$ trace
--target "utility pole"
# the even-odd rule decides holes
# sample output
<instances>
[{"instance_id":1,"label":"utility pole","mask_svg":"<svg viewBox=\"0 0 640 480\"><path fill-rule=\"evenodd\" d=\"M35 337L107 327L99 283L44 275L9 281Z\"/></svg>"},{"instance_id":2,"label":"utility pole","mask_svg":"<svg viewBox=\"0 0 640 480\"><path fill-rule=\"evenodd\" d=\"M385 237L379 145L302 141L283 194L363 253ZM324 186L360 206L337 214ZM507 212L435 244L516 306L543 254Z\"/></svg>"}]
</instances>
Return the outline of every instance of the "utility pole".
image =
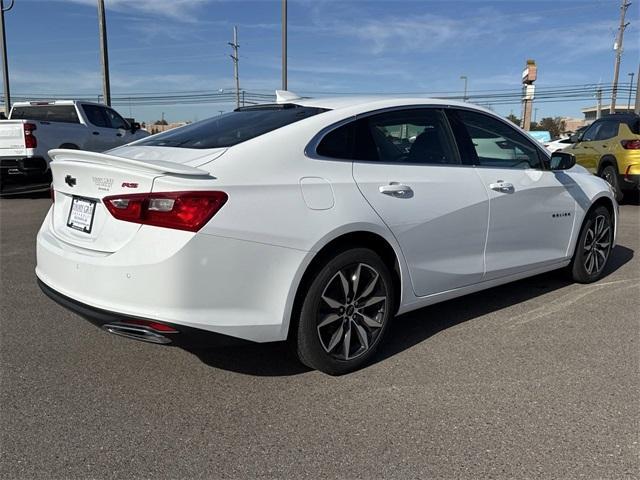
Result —
<instances>
[{"instance_id":1,"label":"utility pole","mask_svg":"<svg viewBox=\"0 0 640 480\"><path fill-rule=\"evenodd\" d=\"M468 77L466 76L460 76L460 80L464 80L464 89L463 102L467 102L468 98L467 97Z\"/></svg>"},{"instance_id":2,"label":"utility pole","mask_svg":"<svg viewBox=\"0 0 640 480\"><path fill-rule=\"evenodd\" d=\"M639 94L640 90L640 65L639 63L638 72L636 78L636 94L634 111L636 114L640 114L640 98Z\"/></svg>"},{"instance_id":3,"label":"utility pole","mask_svg":"<svg viewBox=\"0 0 640 480\"><path fill-rule=\"evenodd\" d=\"M10 10L13 6L15 0L11 0L10 5L5 8L3 0L0 0L0 46L2 57L3 80L4 86L4 108L6 117L8 117L10 112L11 106L9 78L7 55L6 36L5 32L4 13Z\"/></svg>"},{"instance_id":4,"label":"utility pole","mask_svg":"<svg viewBox=\"0 0 640 480\"><path fill-rule=\"evenodd\" d=\"M629 23L625 23L625 18L626 12L631 3L627 0L623 0L620 8L621 12L620 17L620 23L614 48L616 54L614 66L614 74L611 99L610 114L615 113L615 109L617 93L618 81L621 58L623 50L623 40L624 32Z\"/></svg>"},{"instance_id":5,"label":"utility pole","mask_svg":"<svg viewBox=\"0 0 640 480\"><path fill-rule=\"evenodd\" d=\"M635 73L633 72L627 74L630 76L629 88L629 92L627 108L627 112L628 114L631 110L631 99L633 87L633 81Z\"/></svg>"},{"instance_id":6,"label":"utility pole","mask_svg":"<svg viewBox=\"0 0 640 480\"><path fill-rule=\"evenodd\" d=\"M100 41L101 59L103 83L103 90L104 102L107 106L111 105L110 83L109 76L108 49L105 11L104 0L98 0L98 13L99 29Z\"/></svg>"},{"instance_id":7,"label":"utility pole","mask_svg":"<svg viewBox=\"0 0 640 480\"><path fill-rule=\"evenodd\" d=\"M537 121L537 114L538 108L534 108L533 122L536 123Z\"/></svg>"},{"instance_id":8,"label":"utility pole","mask_svg":"<svg viewBox=\"0 0 640 480\"><path fill-rule=\"evenodd\" d=\"M597 119L601 118L602 104L602 90L599 86L596 92L597 105L596 110L596 119Z\"/></svg>"},{"instance_id":9,"label":"utility pole","mask_svg":"<svg viewBox=\"0 0 640 480\"><path fill-rule=\"evenodd\" d=\"M287 90L288 81L287 80L287 0L282 0L282 90Z\"/></svg>"},{"instance_id":10,"label":"utility pole","mask_svg":"<svg viewBox=\"0 0 640 480\"><path fill-rule=\"evenodd\" d=\"M236 95L236 108L240 108L240 89L239 84L238 63L239 59L238 54L238 50L239 46L237 40L237 26L234 26L233 33L233 42L228 44L233 48L233 54L229 56L231 57L234 63L234 74Z\"/></svg>"}]
</instances>

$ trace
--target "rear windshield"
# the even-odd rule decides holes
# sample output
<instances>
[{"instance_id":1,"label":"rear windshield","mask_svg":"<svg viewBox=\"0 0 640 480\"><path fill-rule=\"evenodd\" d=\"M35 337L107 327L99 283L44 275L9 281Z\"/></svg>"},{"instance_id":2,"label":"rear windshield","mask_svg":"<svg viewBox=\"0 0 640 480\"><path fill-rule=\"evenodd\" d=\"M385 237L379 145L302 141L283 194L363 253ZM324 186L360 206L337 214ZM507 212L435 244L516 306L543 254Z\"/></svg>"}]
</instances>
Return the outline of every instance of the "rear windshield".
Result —
<instances>
[{"instance_id":1,"label":"rear windshield","mask_svg":"<svg viewBox=\"0 0 640 480\"><path fill-rule=\"evenodd\" d=\"M178 147L200 149L227 147L235 145L301 120L326 111L326 109L306 107L290 104L283 104L279 105L264 105L240 108L232 112L214 117L173 130L152 136L137 143L137 145Z\"/></svg>"},{"instance_id":2,"label":"rear windshield","mask_svg":"<svg viewBox=\"0 0 640 480\"><path fill-rule=\"evenodd\" d=\"M20 106L14 107L9 118L19 120L23 119L28 120L73 123L80 123L76 111L75 106L71 105L36 105L32 106Z\"/></svg>"}]
</instances>

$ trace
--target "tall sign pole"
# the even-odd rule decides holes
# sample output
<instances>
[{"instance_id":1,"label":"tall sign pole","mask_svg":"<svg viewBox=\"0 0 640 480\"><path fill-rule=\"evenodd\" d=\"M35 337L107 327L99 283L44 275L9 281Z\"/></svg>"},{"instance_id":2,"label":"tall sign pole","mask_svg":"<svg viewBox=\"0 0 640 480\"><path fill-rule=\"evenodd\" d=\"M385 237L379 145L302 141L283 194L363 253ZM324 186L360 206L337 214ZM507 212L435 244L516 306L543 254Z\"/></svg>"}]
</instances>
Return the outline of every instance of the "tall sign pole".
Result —
<instances>
[{"instance_id":1,"label":"tall sign pole","mask_svg":"<svg viewBox=\"0 0 640 480\"><path fill-rule=\"evenodd\" d=\"M287 90L288 81L287 80L287 0L282 0L282 90Z\"/></svg>"},{"instance_id":2,"label":"tall sign pole","mask_svg":"<svg viewBox=\"0 0 640 480\"><path fill-rule=\"evenodd\" d=\"M110 82L109 77L108 49L107 42L106 20L105 13L104 0L98 0L98 19L99 23L100 45L102 70L103 84L103 94L104 102L107 106L111 106Z\"/></svg>"},{"instance_id":3,"label":"tall sign pole","mask_svg":"<svg viewBox=\"0 0 640 480\"><path fill-rule=\"evenodd\" d=\"M522 101L523 99L523 110L522 123L521 127L526 131L529 131L531 127L531 121L533 102L535 90L534 83L537 77L537 67L534 60L528 60L522 75L523 93Z\"/></svg>"},{"instance_id":4,"label":"tall sign pole","mask_svg":"<svg viewBox=\"0 0 640 480\"><path fill-rule=\"evenodd\" d=\"M4 88L4 106L5 114L8 118L11 108L10 89L9 80L8 63L7 56L6 39L4 17L4 13L13 7L14 1L11 0L9 6L5 8L3 0L0 0L0 47L2 59L3 80Z\"/></svg>"},{"instance_id":5,"label":"tall sign pole","mask_svg":"<svg viewBox=\"0 0 640 480\"><path fill-rule=\"evenodd\" d=\"M623 0L620 8L621 12L620 19L620 23L614 48L616 54L614 66L614 75L612 89L610 110L610 114L615 113L616 100L617 94L618 83L620 63L623 50L622 46L623 42L624 32L629 23L625 23L625 18L626 12L631 3L627 0Z\"/></svg>"}]
</instances>

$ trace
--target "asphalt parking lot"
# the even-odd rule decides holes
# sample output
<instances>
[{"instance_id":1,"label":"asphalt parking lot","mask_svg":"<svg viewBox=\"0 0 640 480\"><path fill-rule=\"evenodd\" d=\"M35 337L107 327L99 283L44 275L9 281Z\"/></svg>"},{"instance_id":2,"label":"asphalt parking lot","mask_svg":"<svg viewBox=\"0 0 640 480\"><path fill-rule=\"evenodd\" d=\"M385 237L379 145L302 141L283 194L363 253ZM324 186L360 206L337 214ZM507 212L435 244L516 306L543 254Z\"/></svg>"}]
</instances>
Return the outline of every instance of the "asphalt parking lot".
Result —
<instances>
[{"instance_id":1,"label":"asphalt parking lot","mask_svg":"<svg viewBox=\"0 0 640 480\"><path fill-rule=\"evenodd\" d=\"M640 468L640 206L622 205L617 244L605 278L593 285L570 284L557 271L437 305L398 318L376 362L362 371L336 378L303 368L289 357L283 345L261 345L192 352L133 341L105 333L48 300L35 285L34 237L50 203L48 198L0 199L1 281L0 477L5 478L400 478L577 478L600 479L639 478Z\"/></svg>"}]
</instances>

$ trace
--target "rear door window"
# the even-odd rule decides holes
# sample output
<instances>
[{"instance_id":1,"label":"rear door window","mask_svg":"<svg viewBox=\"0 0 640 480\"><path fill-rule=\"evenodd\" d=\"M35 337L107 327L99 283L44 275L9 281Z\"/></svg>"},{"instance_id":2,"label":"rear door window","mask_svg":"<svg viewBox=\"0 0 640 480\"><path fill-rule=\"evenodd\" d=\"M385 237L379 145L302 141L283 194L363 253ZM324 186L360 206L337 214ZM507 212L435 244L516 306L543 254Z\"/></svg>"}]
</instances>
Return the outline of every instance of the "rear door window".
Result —
<instances>
[{"instance_id":1,"label":"rear door window","mask_svg":"<svg viewBox=\"0 0 640 480\"><path fill-rule=\"evenodd\" d=\"M606 140L614 137L618 135L618 133L620 122L613 120L604 120L601 124L595 136L595 140Z\"/></svg>"},{"instance_id":2,"label":"rear door window","mask_svg":"<svg viewBox=\"0 0 640 480\"><path fill-rule=\"evenodd\" d=\"M136 144L138 145L176 147L200 149L227 147L232 146L326 111L326 109L311 107L306 107L293 104L280 104L276 105L264 105L240 108L232 112L214 117L173 130L152 136Z\"/></svg>"},{"instance_id":3,"label":"rear door window","mask_svg":"<svg viewBox=\"0 0 640 480\"><path fill-rule=\"evenodd\" d=\"M316 153L324 157L388 163L441 164L456 164L460 162L452 134L445 116L441 110L432 108L414 108L397 110L372 115L368 115L339 127L326 134L317 147Z\"/></svg>"},{"instance_id":4,"label":"rear door window","mask_svg":"<svg viewBox=\"0 0 640 480\"><path fill-rule=\"evenodd\" d=\"M432 108L422 108L393 111L371 116L364 118L367 124L377 152L378 161L390 163L437 164L456 164L460 163L454 141L445 116L441 110Z\"/></svg>"},{"instance_id":5,"label":"rear door window","mask_svg":"<svg viewBox=\"0 0 640 480\"><path fill-rule=\"evenodd\" d=\"M11 119L26 120L43 121L69 123L79 123L79 121L76 110L74 105L33 105L29 106L25 106L15 107L11 113Z\"/></svg>"}]
</instances>

